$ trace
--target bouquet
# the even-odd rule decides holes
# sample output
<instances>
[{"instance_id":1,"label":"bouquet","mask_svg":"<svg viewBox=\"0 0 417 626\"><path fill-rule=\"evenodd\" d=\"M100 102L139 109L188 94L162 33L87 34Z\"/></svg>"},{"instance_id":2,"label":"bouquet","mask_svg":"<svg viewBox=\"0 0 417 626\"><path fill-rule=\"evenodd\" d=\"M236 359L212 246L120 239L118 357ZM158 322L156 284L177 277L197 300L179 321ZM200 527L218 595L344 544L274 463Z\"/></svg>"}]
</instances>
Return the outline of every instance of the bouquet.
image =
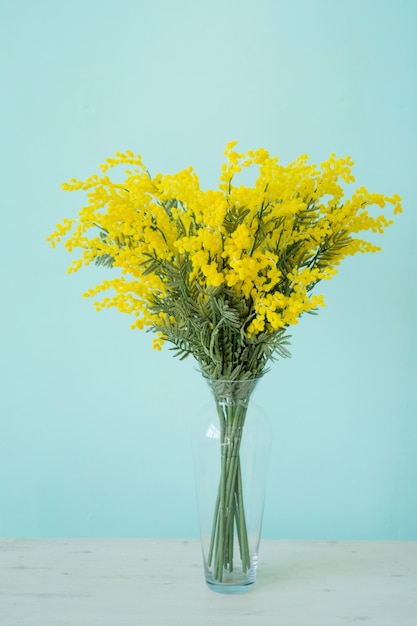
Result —
<instances>
[{"instance_id":1,"label":"bouquet","mask_svg":"<svg viewBox=\"0 0 417 626\"><path fill-rule=\"evenodd\" d=\"M229 381L253 381L264 374L270 361L279 356L289 356L287 331L305 313L313 313L324 304L323 296L312 292L317 284L334 276L341 261L351 254L379 251L379 246L359 236L364 232L381 233L393 222L379 210L390 204L395 214L401 211L401 197L368 192L364 187L357 188L348 199L344 198L346 186L354 181L351 157L338 158L333 154L319 166L310 163L305 154L285 166L263 149L239 153L235 141L227 144L217 189L203 190L192 166L175 174L150 174L139 156L129 151L117 154L100 166L101 172L81 181L74 179L62 185L65 191L86 191L88 200L76 219L64 219L47 239L54 245L64 237L67 251L81 249L81 256L71 263L70 273L92 263L114 269L113 276L87 291L86 297L101 297L95 302L96 308L113 307L134 317L133 327L155 332L153 347L159 351L167 341L178 358L194 356L203 375L226 390ZM240 495L238 449L222 465L218 499L213 526L212 551L216 560L216 578L221 581L223 570L230 566L230 526L237 525L242 558L248 568L243 505ZM234 411L218 406L223 422L222 444L228 441L237 424L243 428L245 413L244 403L238 403ZM255 172L253 185L238 184L239 173L249 174ZM110 179L109 172L124 169L123 177Z\"/></svg>"}]
</instances>

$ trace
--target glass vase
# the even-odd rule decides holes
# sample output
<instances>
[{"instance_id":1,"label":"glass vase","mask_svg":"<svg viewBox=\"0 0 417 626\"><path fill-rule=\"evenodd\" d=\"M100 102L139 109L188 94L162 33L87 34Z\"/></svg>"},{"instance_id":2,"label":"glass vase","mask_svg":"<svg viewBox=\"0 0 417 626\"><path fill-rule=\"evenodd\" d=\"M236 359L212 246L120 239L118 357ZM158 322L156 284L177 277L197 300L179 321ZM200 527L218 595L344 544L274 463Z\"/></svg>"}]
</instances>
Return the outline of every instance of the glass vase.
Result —
<instances>
[{"instance_id":1,"label":"glass vase","mask_svg":"<svg viewBox=\"0 0 417 626\"><path fill-rule=\"evenodd\" d=\"M268 419L262 410L253 402L252 394L259 380L253 379L243 381L207 380L214 399L205 411L200 427L193 437L194 460L201 540L206 584L212 591L229 594L246 592L252 588L256 578L266 487L267 472L271 438L271 431Z\"/></svg>"}]
</instances>

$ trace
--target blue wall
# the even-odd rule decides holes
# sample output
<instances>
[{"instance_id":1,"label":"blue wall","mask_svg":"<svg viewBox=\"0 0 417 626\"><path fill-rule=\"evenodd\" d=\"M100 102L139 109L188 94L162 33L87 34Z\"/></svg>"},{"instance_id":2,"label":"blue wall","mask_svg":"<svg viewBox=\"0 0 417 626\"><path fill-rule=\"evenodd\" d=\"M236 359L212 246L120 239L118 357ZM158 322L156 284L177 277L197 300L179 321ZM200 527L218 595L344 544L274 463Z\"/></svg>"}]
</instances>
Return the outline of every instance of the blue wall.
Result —
<instances>
[{"instance_id":1,"label":"blue wall","mask_svg":"<svg viewBox=\"0 0 417 626\"><path fill-rule=\"evenodd\" d=\"M226 141L237 139L242 149L265 147L284 163L303 152L317 163L333 152L354 158L357 183L386 194L400 193L405 210L381 241L383 252L348 260L325 290L327 306L317 317L308 316L293 330L293 359L277 362L257 390L257 400L268 412L275 430L263 534L266 538L417 539L416 291L413 270L416 266L417 66L417 6L415 0L209 0L76 0L65 2L3 0L0 11L1 84L1 254L0 535L5 536L198 536L189 434L199 409L210 397L192 362L176 362L169 351L152 352L150 334L129 331L129 319L111 310L99 313L79 294L101 280L97 269L70 276L65 273L71 257L62 249L52 251L44 239L62 217L75 215L84 197L60 192L60 182L89 175L109 155L128 148L142 154L150 171L174 172L192 163L205 187L215 187Z\"/></svg>"}]
</instances>

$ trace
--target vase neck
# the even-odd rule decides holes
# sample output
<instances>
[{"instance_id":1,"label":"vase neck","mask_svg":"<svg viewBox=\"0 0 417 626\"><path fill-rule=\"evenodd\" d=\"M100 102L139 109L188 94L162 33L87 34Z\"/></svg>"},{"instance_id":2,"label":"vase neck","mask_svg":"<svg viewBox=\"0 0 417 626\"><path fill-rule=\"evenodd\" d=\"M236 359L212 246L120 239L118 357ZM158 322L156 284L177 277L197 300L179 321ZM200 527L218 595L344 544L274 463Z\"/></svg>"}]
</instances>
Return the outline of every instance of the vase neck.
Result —
<instances>
[{"instance_id":1,"label":"vase neck","mask_svg":"<svg viewBox=\"0 0 417 626\"><path fill-rule=\"evenodd\" d=\"M255 379L245 380L206 379L207 383L217 402L228 405L233 404L248 404L250 398L260 378Z\"/></svg>"}]
</instances>

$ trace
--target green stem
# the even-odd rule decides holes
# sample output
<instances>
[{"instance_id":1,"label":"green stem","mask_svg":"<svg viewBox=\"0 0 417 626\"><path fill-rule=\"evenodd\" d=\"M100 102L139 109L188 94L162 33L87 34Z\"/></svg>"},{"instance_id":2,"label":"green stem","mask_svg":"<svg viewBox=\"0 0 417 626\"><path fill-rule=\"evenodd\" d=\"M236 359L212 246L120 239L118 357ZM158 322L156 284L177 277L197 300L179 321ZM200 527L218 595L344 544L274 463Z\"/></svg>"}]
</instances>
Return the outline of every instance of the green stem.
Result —
<instances>
[{"instance_id":1,"label":"green stem","mask_svg":"<svg viewBox=\"0 0 417 626\"><path fill-rule=\"evenodd\" d=\"M248 539L246 523L246 518L244 508L243 496L242 481L240 466L240 461L239 463L238 470L237 487L237 491L236 495L238 503L239 517L239 524L241 540L240 542L241 552L242 565L243 571L247 571L250 566L250 557Z\"/></svg>"}]
</instances>

